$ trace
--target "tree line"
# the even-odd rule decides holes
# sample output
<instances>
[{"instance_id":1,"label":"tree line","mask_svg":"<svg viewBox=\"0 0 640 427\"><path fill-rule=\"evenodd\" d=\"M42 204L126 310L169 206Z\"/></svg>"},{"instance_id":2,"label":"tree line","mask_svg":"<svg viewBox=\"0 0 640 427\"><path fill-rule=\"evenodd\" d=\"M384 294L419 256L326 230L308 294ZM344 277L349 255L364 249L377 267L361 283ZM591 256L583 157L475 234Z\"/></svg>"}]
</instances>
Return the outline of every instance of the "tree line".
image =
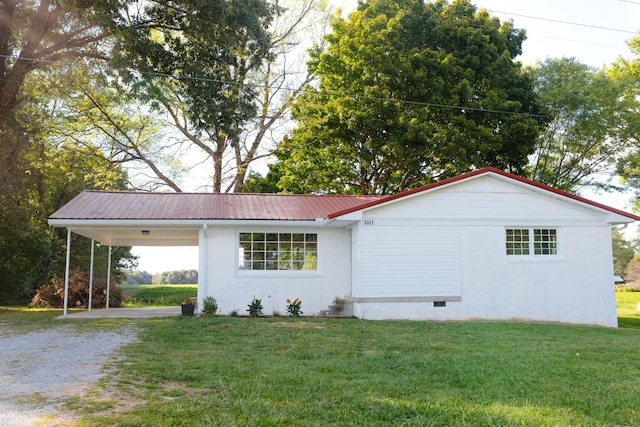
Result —
<instances>
[{"instance_id":1,"label":"tree line","mask_svg":"<svg viewBox=\"0 0 640 427\"><path fill-rule=\"evenodd\" d=\"M640 35L628 42L635 56L596 70L572 58L549 59L527 68L517 60L527 33L464 0L363 0L349 16L329 10L322 0L209 0L141 1L131 0L13 0L0 3L0 300L30 296L36 287L63 273L64 230L49 230L46 218L84 189L112 190L385 194L406 190L486 166L494 166L575 193L588 186L608 191L636 187L640 178L640 96ZM73 236L71 268L88 269L89 241ZM137 266L129 248L114 248L114 276ZM97 245L96 273L106 275L106 247ZM268 173L262 177L255 165L260 160L268 163Z\"/></svg>"},{"instance_id":2,"label":"tree line","mask_svg":"<svg viewBox=\"0 0 640 427\"><path fill-rule=\"evenodd\" d=\"M153 274L146 271L132 270L126 272L126 284L130 285L153 284L198 284L198 274L197 270L190 269L192 270L179 270L169 271Z\"/></svg>"}]
</instances>

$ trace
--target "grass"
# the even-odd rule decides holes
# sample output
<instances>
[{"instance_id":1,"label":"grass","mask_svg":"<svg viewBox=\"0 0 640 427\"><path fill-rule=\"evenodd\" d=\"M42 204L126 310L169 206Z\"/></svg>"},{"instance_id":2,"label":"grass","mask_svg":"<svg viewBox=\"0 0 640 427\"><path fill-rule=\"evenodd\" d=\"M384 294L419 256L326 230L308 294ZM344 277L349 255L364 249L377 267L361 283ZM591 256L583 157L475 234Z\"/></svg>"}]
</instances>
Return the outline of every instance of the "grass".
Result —
<instances>
[{"instance_id":1,"label":"grass","mask_svg":"<svg viewBox=\"0 0 640 427\"><path fill-rule=\"evenodd\" d=\"M618 322L620 327L635 328L640 328L640 312L638 312L638 303L640 303L640 292L616 292L617 309L618 317Z\"/></svg>"},{"instance_id":2,"label":"grass","mask_svg":"<svg viewBox=\"0 0 640 427\"><path fill-rule=\"evenodd\" d=\"M104 413L104 400L83 401L86 425L134 425L307 426L470 425L528 425L535 426L568 425L640 425L640 379L636 373L640 362L640 334L634 330L523 323L417 322L319 319L177 318L156 319L146 323L138 341L125 347L126 363L119 364L113 384L105 384L105 393L122 397L110 400Z\"/></svg>"},{"instance_id":3,"label":"grass","mask_svg":"<svg viewBox=\"0 0 640 427\"><path fill-rule=\"evenodd\" d=\"M33 330L41 329L47 327L55 317L62 315L63 310L45 309L36 308L27 309L26 304L23 306L0 306L0 336L19 333L26 333Z\"/></svg>"},{"instance_id":4,"label":"grass","mask_svg":"<svg viewBox=\"0 0 640 427\"><path fill-rule=\"evenodd\" d=\"M431 322L367 321L352 319L233 318L229 317L197 318L175 317L133 321L119 319L79 322L82 328L137 326L140 340L126 346L108 369L109 375L86 396L68 400L68 405L83 417L82 426L166 426L199 425L240 426L461 426L562 426L566 425L597 426L611 425L640 426L640 331L627 328L616 329L548 324L493 322ZM0 325L8 321L20 328L45 327L59 311L10 310L0 306ZM616 293L621 324L640 325L640 316L636 311L640 293Z\"/></svg>"},{"instance_id":5,"label":"grass","mask_svg":"<svg viewBox=\"0 0 640 427\"><path fill-rule=\"evenodd\" d=\"M197 285L121 285L120 287L125 297L123 303L123 307L160 306L176 306L182 303L184 296L196 296L197 292Z\"/></svg>"}]
</instances>

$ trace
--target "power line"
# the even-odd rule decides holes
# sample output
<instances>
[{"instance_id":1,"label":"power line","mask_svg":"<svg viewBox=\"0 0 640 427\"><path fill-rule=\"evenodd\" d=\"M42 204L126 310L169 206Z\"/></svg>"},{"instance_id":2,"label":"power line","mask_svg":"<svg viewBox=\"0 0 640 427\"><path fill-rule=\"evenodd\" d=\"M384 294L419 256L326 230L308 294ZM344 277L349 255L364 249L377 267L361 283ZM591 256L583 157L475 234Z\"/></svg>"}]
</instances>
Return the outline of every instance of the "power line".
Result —
<instances>
[{"instance_id":1,"label":"power line","mask_svg":"<svg viewBox=\"0 0 640 427\"><path fill-rule=\"evenodd\" d=\"M515 16L545 21L565 24L590 28L624 33L627 34L637 34L637 31L621 30L621 29L606 27L599 26L588 24L578 23L569 21L559 20L548 18L538 17L534 16L501 11L493 10L489 10L492 12L511 16Z\"/></svg>"},{"instance_id":2,"label":"power line","mask_svg":"<svg viewBox=\"0 0 640 427\"><path fill-rule=\"evenodd\" d=\"M478 107L464 106L406 100L390 98L365 96L361 95L340 93L341 92L304 90L303 93L309 94L349 98L356 100L367 100L381 102L390 102L408 105L459 110L464 112L469 111L497 114L513 115L534 118L549 119L550 117L545 115L522 112L518 112L494 109L487 109ZM132 70L143 75L179 80L183 79L208 83L215 83L239 86L244 86L259 89L276 89L292 92L300 89L287 87L263 85L255 83L237 82L218 79L187 76L176 76L164 73ZM125 69L117 69L107 65L87 64L68 62L35 59L31 58L19 58L9 55L0 55L0 58L4 58L17 60L36 61L59 65L70 66L76 66L90 68L100 68L111 71L122 72L131 70Z\"/></svg>"},{"instance_id":3,"label":"power line","mask_svg":"<svg viewBox=\"0 0 640 427\"><path fill-rule=\"evenodd\" d=\"M597 43L589 42L578 40L556 37L540 34L531 33L527 33L527 36L545 38L553 40L557 40L562 41L582 44L601 47L626 51L629 48L627 47L608 45Z\"/></svg>"}]
</instances>

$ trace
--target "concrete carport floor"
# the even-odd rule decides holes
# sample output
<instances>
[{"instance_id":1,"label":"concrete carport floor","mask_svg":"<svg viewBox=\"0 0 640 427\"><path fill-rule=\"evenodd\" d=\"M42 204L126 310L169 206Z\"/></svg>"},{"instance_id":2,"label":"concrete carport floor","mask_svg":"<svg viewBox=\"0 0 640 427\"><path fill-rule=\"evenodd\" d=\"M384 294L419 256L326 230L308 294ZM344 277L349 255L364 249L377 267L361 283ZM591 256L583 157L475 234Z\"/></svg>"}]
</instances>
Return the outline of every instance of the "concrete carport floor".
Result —
<instances>
[{"instance_id":1,"label":"concrete carport floor","mask_svg":"<svg viewBox=\"0 0 640 427\"><path fill-rule=\"evenodd\" d=\"M64 316L59 316L58 319L88 319L111 318L142 318L165 317L181 315L181 306L170 306L168 307L153 307L131 308L121 308L95 309L88 311L71 312Z\"/></svg>"}]
</instances>

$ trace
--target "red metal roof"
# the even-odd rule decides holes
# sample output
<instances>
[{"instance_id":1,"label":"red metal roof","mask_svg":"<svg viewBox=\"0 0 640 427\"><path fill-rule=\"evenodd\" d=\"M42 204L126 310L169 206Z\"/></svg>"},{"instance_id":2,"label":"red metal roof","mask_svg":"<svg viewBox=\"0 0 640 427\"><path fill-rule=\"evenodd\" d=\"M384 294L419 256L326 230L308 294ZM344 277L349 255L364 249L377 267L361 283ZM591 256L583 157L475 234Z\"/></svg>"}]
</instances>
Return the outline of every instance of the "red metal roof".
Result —
<instances>
[{"instance_id":1,"label":"red metal roof","mask_svg":"<svg viewBox=\"0 0 640 427\"><path fill-rule=\"evenodd\" d=\"M314 220L318 218L326 218L333 212L344 211L383 198L382 196L309 195L227 193L169 193L84 191L52 215L49 219L100 220L260 220Z\"/></svg>"},{"instance_id":2,"label":"red metal roof","mask_svg":"<svg viewBox=\"0 0 640 427\"><path fill-rule=\"evenodd\" d=\"M168 193L84 191L52 215L49 219L56 220L289 220L293 221L312 220L320 218L334 218L378 205L484 174L492 173L550 192L563 197L635 220L640 221L639 216L601 204L498 169L488 167L432 184L390 196L307 195L279 194L214 193Z\"/></svg>"}]
</instances>

